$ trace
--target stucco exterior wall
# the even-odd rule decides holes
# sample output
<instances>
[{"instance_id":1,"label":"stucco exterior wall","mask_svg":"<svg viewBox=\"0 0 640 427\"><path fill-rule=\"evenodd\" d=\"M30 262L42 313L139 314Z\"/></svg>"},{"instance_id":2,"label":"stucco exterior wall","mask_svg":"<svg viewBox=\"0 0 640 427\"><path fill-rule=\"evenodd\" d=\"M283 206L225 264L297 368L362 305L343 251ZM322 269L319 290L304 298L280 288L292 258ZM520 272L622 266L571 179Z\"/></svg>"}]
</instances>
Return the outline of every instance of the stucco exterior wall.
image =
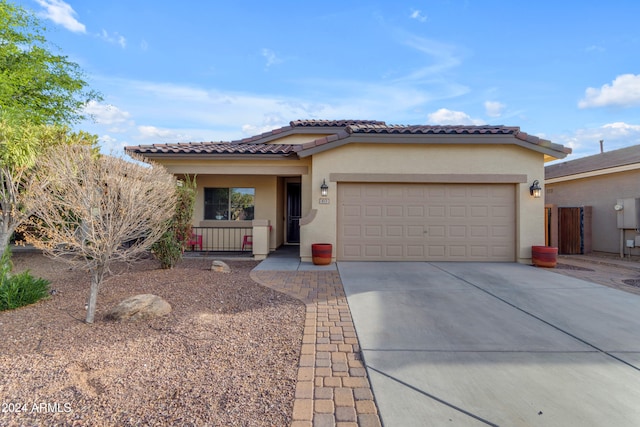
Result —
<instances>
[{"instance_id":1,"label":"stucco exterior wall","mask_svg":"<svg viewBox=\"0 0 640 427\"><path fill-rule=\"evenodd\" d=\"M558 182L546 185L545 192L545 203L564 207L593 206L592 227L592 250L597 251L615 253L620 253L620 232L617 227L617 213L613 208L618 199L631 198L640 198L640 171L628 171L574 180ZM634 230L627 230L623 239L634 239L637 234ZM640 255L640 248L633 248L631 254Z\"/></svg>"},{"instance_id":2,"label":"stucco exterior wall","mask_svg":"<svg viewBox=\"0 0 640 427\"><path fill-rule=\"evenodd\" d=\"M204 221L204 187L247 187L256 189L254 218L269 220L272 227L269 240L270 251L283 244L284 234L284 209L285 204L283 182L283 177L291 177L308 176L311 166L311 159L292 160L262 159L195 159L191 158L179 159L160 159L159 161L171 173L178 175L185 174L196 174L198 191L194 211L193 226L216 226L216 221ZM307 211L310 200L307 195Z\"/></svg>"},{"instance_id":3,"label":"stucco exterior wall","mask_svg":"<svg viewBox=\"0 0 640 427\"><path fill-rule=\"evenodd\" d=\"M526 182L514 184L516 195L516 261L527 263L531 260L531 245L544 245L544 198L535 199L529 195L529 187L535 178L542 182L544 177L543 154L512 145L443 145L349 144L344 146L323 152L314 155L309 181L303 177L303 193L310 197L310 208L318 211L313 221L302 227L300 255L304 262L311 259L311 244L320 242L337 244L337 182L330 181L330 174L342 173L357 174L439 174L462 175L478 174L495 175L526 175ZM324 178L329 188L329 204L320 204L320 188Z\"/></svg>"},{"instance_id":4,"label":"stucco exterior wall","mask_svg":"<svg viewBox=\"0 0 640 427\"><path fill-rule=\"evenodd\" d=\"M226 175L222 176L216 175L197 175L197 191L196 202L194 208L194 226L206 226L211 227L225 223L225 224L234 223L244 226L251 227L252 221L226 221L204 220L204 188L220 187L223 188L255 188L255 204L254 219L267 219L274 228L277 226L278 200L278 179L274 176L256 176ZM270 249L275 248L277 243L276 233L272 231L270 238Z\"/></svg>"}]
</instances>

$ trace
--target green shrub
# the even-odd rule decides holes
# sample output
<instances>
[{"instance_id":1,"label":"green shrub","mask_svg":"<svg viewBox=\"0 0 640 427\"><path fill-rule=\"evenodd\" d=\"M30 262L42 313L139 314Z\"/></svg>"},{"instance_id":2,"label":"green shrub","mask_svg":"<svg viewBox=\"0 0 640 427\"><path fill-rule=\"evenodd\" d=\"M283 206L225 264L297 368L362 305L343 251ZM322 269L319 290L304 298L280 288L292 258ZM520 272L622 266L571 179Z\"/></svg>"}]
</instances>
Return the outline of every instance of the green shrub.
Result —
<instances>
[{"instance_id":1,"label":"green shrub","mask_svg":"<svg viewBox=\"0 0 640 427\"><path fill-rule=\"evenodd\" d=\"M49 281L41 278L35 278L27 271L14 275L11 274L12 265L10 259L10 252L8 247L0 260L0 311L8 310L32 304L48 296L49 286Z\"/></svg>"},{"instance_id":2,"label":"green shrub","mask_svg":"<svg viewBox=\"0 0 640 427\"><path fill-rule=\"evenodd\" d=\"M153 254L160 262L161 268L166 269L173 268L182 258L183 251L182 246L178 241L172 229L166 232L165 232L161 238L153 244L151 249Z\"/></svg>"},{"instance_id":3,"label":"green shrub","mask_svg":"<svg viewBox=\"0 0 640 427\"><path fill-rule=\"evenodd\" d=\"M196 178L187 175L179 183L177 190L177 201L174 215L169 226L169 230L156 242L152 245L151 250L153 254L161 263L161 268L166 269L172 268L181 260L187 244L191 237L192 225L191 223L193 215L196 193Z\"/></svg>"}]
</instances>

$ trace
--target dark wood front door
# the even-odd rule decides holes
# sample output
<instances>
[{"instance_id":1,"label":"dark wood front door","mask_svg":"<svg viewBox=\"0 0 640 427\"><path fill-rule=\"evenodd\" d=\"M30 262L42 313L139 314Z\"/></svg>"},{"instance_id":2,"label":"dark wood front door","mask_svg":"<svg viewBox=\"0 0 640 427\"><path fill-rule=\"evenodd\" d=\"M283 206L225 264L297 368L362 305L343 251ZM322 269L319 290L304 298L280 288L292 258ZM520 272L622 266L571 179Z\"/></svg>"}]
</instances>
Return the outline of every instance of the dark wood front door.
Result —
<instances>
[{"instance_id":1,"label":"dark wood front door","mask_svg":"<svg viewBox=\"0 0 640 427\"><path fill-rule=\"evenodd\" d=\"M299 222L301 215L301 183L287 183L287 243L300 243L300 233Z\"/></svg>"}]
</instances>

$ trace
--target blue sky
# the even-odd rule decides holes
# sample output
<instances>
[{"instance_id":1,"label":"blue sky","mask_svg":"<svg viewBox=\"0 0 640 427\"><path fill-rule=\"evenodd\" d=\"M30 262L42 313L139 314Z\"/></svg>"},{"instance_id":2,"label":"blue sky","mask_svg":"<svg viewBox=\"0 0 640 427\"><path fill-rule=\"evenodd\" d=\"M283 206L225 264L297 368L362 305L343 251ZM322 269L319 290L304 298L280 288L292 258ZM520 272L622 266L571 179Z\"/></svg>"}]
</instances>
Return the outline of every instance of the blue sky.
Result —
<instances>
[{"instance_id":1,"label":"blue sky","mask_svg":"<svg viewBox=\"0 0 640 427\"><path fill-rule=\"evenodd\" d=\"M104 102L86 107L96 120L78 126L100 136L104 152L120 152L125 145L193 141L229 141L283 126L296 119L376 119L392 124L483 124L520 126L523 131L566 145L575 150L569 159L598 153L601 138L607 151L640 143L640 32L637 28L640 4L637 0L520 2L511 0L353 1L294 2L280 1L222 1L18 0L14 2L36 12L48 28L47 38L86 72L91 87L103 93Z\"/></svg>"}]
</instances>

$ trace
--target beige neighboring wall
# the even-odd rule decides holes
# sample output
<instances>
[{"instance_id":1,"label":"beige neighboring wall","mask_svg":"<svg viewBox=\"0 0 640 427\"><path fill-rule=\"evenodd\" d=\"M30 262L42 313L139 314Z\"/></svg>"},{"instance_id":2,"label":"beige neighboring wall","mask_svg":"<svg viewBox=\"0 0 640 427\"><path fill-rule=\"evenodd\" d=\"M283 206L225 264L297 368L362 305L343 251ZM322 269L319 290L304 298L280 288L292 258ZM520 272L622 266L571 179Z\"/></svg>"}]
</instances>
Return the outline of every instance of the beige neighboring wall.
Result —
<instances>
[{"instance_id":1,"label":"beige neighboring wall","mask_svg":"<svg viewBox=\"0 0 640 427\"><path fill-rule=\"evenodd\" d=\"M311 243L332 243L336 248L337 238L337 182L331 180L331 174L335 177L344 174L354 175L393 174L395 179L404 174L408 180L420 176L428 181L430 175L443 175L462 181L473 182L481 176L489 180L512 179L516 176L524 176L526 182L513 182L516 193L516 261L526 263L531 260L531 245L544 245L544 198L535 199L529 195L529 187L536 178L542 183L544 179L543 154L513 145L404 145L379 144L350 144L313 155L313 164L308 182L303 176L303 193L309 197L308 204L303 202L303 215L309 213L304 207L318 211L313 221L302 227L300 255L303 261L311 261ZM328 197L330 204L320 204L320 187L324 178L329 188Z\"/></svg>"},{"instance_id":2,"label":"beige neighboring wall","mask_svg":"<svg viewBox=\"0 0 640 427\"><path fill-rule=\"evenodd\" d=\"M559 207L569 207L592 206L592 250L604 252L619 253L620 249L620 232L617 226L617 214L614 207L618 199L633 198L640 198L640 170L632 170L614 173L604 174L578 179L567 179L571 177L562 177L553 179L546 184L545 199L546 204L553 204ZM634 230L627 230L623 239L634 239L637 234ZM640 248L631 249L633 255L640 255ZM628 253L628 248L624 248L625 252Z\"/></svg>"}]
</instances>

